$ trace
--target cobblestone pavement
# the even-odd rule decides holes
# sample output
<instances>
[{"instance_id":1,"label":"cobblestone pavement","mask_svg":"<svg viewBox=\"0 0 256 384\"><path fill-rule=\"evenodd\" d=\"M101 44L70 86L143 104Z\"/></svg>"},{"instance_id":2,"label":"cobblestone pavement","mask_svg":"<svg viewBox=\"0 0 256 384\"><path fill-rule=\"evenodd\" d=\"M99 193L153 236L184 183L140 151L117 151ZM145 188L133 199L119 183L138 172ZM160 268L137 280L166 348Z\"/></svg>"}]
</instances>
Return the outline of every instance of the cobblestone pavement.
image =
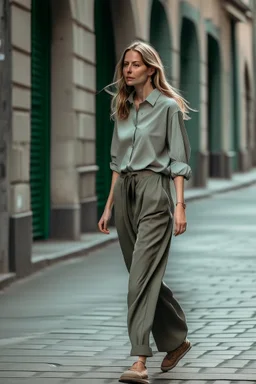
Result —
<instances>
[{"instance_id":1,"label":"cobblestone pavement","mask_svg":"<svg viewBox=\"0 0 256 384\"><path fill-rule=\"evenodd\" d=\"M126 294L128 277L116 242L84 258L68 261L44 270L31 277L13 284L0 295L0 384L88 384L116 384L119 376L134 360L129 356L130 348L126 328ZM188 229L186 234L174 239L165 279L186 311L189 328L189 337L193 344L192 349L173 371L165 374L161 373L159 367L163 354L155 351L154 357L148 360L151 384L201 384L256 383L256 267L256 186L204 200L191 202L188 207Z\"/></svg>"}]
</instances>

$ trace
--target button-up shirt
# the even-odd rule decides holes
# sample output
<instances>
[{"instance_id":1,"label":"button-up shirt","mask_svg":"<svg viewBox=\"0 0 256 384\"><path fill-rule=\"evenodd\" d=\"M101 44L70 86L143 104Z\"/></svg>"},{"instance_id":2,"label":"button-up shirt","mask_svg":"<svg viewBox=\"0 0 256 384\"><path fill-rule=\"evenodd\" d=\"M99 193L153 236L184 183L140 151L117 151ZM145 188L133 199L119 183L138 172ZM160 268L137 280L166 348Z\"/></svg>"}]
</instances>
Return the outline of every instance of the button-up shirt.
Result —
<instances>
[{"instance_id":1,"label":"button-up shirt","mask_svg":"<svg viewBox=\"0 0 256 384\"><path fill-rule=\"evenodd\" d=\"M188 163L190 156L191 149L183 119L183 115L176 101L162 94L158 89L154 89L140 105L137 111L134 101L134 92L129 96L128 101L130 104L130 112L128 118L125 120L116 119L113 134L111 148L111 159L110 168L118 173L123 172L135 171L147 169L169 175L173 178L177 176L183 176L188 180L191 175L191 169Z\"/></svg>"}]
</instances>

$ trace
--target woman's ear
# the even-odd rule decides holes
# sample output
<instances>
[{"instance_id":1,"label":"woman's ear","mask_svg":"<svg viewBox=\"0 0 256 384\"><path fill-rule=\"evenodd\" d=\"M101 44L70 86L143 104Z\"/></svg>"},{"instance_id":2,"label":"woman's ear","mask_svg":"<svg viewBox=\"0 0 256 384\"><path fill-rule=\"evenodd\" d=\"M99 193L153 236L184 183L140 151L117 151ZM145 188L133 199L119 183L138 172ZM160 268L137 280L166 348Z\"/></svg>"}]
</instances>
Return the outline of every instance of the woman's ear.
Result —
<instances>
[{"instance_id":1,"label":"woman's ear","mask_svg":"<svg viewBox=\"0 0 256 384\"><path fill-rule=\"evenodd\" d=\"M154 71L156 71L154 67L149 67L148 70L148 75L151 76L156 72Z\"/></svg>"}]
</instances>

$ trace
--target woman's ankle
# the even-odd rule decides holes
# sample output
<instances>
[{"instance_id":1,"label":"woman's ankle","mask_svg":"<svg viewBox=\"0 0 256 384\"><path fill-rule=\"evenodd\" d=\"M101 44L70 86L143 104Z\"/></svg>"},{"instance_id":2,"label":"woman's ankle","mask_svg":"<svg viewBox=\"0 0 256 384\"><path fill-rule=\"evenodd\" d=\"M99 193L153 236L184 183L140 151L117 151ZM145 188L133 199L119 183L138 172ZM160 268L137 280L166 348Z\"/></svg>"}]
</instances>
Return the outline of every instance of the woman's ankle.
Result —
<instances>
[{"instance_id":1,"label":"woman's ankle","mask_svg":"<svg viewBox=\"0 0 256 384\"><path fill-rule=\"evenodd\" d=\"M147 358L146 356L139 356L138 359L138 361L142 362L145 366Z\"/></svg>"},{"instance_id":2,"label":"woman's ankle","mask_svg":"<svg viewBox=\"0 0 256 384\"><path fill-rule=\"evenodd\" d=\"M137 371L141 372L147 369L145 363L142 361L139 360L135 362L132 367Z\"/></svg>"}]
</instances>

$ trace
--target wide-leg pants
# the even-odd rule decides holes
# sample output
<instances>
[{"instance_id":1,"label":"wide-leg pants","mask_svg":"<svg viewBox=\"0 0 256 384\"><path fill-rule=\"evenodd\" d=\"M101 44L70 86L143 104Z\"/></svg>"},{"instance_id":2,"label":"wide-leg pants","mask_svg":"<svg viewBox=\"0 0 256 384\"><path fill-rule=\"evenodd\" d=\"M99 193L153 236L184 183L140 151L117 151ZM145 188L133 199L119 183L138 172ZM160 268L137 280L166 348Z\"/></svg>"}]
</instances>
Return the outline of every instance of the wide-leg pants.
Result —
<instances>
[{"instance_id":1,"label":"wide-leg pants","mask_svg":"<svg viewBox=\"0 0 256 384\"><path fill-rule=\"evenodd\" d=\"M178 348L186 338L187 332L186 318L182 309L166 284L162 281L167 262L172 233L173 221L173 204L170 191L170 178L162 174L145 170L136 172L121 173L115 184L114 193L115 221L121 248L129 274L128 299L128 331L132 347L130 356L152 356L152 350L150 346L150 332L152 332L157 348L160 352L168 352Z\"/></svg>"}]
</instances>

